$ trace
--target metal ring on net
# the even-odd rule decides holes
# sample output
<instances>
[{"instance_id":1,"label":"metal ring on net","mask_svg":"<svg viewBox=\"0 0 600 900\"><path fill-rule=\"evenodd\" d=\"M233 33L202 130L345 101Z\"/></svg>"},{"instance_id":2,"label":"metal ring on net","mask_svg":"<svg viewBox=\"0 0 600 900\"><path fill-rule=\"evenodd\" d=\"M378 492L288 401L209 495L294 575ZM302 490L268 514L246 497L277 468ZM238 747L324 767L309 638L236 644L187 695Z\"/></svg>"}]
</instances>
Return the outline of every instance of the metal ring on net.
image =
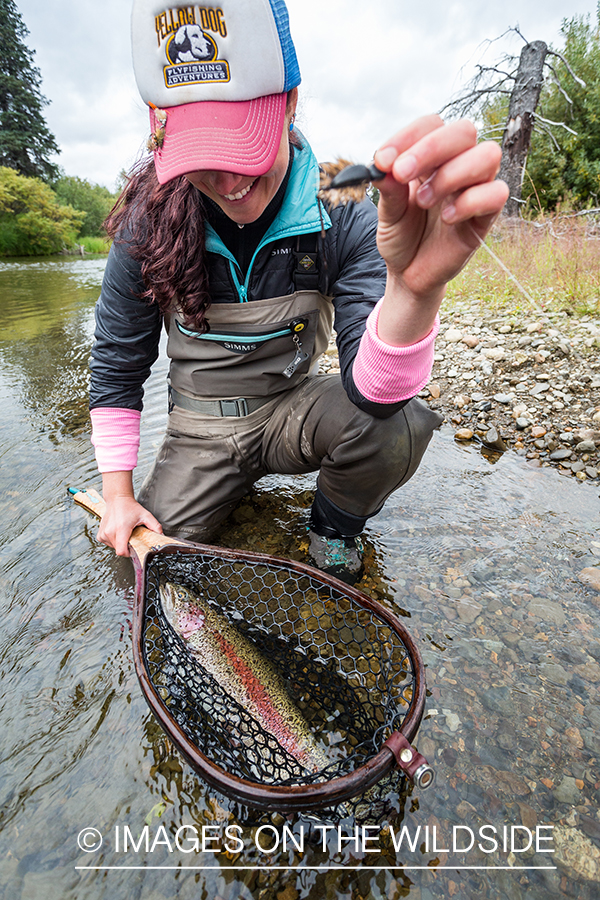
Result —
<instances>
[{"instance_id":1,"label":"metal ring on net","mask_svg":"<svg viewBox=\"0 0 600 900\"><path fill-rule=\"evenodd\" d=\"M134 662L143 694L161 726L198 775L223 794L247 806L286 813L335 808L360 796L375 804L390 790L398 789L405 775L422 790L433 784L434 772L423 757L411 746L423 714L426 690L423 664L417 646L397 616L356 589L306 565L259 554L176 541L139 526L129 541L136 573L136 597L133 621ZM166 581L187 587L237 629L280 672L289 695L313 732L325 742L329 737L343 747L320 771L309 773L246 708L229 694L170 624L161 601L161 585ZM72 491L76 501L99 517L104 511L103 499L94 491Z\"/></svg>"}]
</instances>

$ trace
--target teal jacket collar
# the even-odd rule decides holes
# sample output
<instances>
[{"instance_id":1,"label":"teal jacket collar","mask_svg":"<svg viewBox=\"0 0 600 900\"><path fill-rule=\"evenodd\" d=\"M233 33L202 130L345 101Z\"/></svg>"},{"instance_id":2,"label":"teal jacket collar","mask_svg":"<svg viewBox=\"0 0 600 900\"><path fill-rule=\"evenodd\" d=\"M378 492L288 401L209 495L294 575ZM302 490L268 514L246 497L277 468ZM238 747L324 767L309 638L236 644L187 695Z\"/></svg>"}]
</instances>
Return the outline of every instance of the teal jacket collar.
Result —
<instances>
[{"instance_id":1,"label":"teal jacket collar","mask_svg":"<svg viewBox=\"0 0 600 900\"><path fill-rule=\"evenodd\" d=\"M331 228L331 220L324 206L319 201L317 197L320 181L320 170L316 159L304 137L300 135L303 146L302 150L294 149L294 154L288 187L281 208L262 239L256 253L266 244L290 236L318 231ZM206 223L206 250L219 253L235 263L235 259L223 243L211 225Z\"/></svg>"}]
</instances>

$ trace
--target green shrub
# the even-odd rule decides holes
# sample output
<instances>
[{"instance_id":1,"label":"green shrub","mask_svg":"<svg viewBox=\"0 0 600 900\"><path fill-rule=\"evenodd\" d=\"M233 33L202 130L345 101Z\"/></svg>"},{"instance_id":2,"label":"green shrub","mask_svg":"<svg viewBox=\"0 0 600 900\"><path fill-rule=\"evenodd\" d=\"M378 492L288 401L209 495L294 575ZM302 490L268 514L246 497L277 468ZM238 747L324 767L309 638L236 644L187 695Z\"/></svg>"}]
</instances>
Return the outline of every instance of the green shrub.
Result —
<instances>
[{"instance_id":1,"label":"green shrub","mask_svg":"<svg viewBox=\"0 0 600 900\"><path fill-rule=\"evenodd\" d=\"M77 177L63 175L52 184L54 190L60 203L70 206L86 214L79 233L80 237L97 237L103 235L102 224L114 204L116 197L105 187Z\"/></svg>"},{"instance_id":2,"label":"green shrub","mask_svg":"<svg viewBox=\"0 0 600 900\"><path fill-rule=\"evenodd\" d=\"M42 256L55 254L64 249L72 247L83 220L83 214L69 206L61 205L52 189L39 179L21 176L12 168L0 167L0 255Z\"/></svg>"},{"instance_id":3,"label":"green shrub","mask_svg":"<svg viewBox=\"0 0 600 900\"><path fill-rule=\"evenodd\" d=\"M87 237L86 236L78 238L79 245L83 247L86 253L95 254L107 254L110 248L110 240L105 237Z\"/></svg>"}]
</instances>

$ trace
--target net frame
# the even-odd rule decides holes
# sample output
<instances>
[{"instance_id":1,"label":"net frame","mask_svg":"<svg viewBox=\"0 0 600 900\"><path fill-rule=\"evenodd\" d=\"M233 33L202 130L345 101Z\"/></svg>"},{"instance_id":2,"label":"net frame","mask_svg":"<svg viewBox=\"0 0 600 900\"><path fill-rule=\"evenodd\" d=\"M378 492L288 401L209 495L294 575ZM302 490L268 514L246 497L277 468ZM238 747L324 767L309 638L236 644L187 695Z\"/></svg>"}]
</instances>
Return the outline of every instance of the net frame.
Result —
<instances>
[{"instance_id":1,"label":"net frame","mask_svg":"<svg viewBox=\"0 0 600 900\"><path fill-rule=\"evenodd\" d=\"M399 618L376 601L356 589L301 563L261 554L200 545L169 544L149 551L141 563L133 557L137 575L136 607L133 622L133 650L136 672L148 705L161 726L197 774L218 791L240 803L263 810L290 813L332 808L363 795L380 782L385 785L402 761L419 728L424 709L426 690L424 668L417 646ZM204 580L204 597L266 652L276 653L278 640L305 660L313 659L308 671L308 682L316 687L315 675L330 670L353 692L360 693L360 707L373 726L358 751L328 766L316 775L303 774L281 746L264 740L257 761L283 757L283 770L293 775L268 783L257 768L256 753L241 775L230 765L217 764L214 757L219 751L218 735L203 743L189 726L192 701L184 697L179 709L157 655L157 633L181 652L188 655L183 669L205 680L209 693L222 690L190 654L158 608L158 581L165 576L198 590L198 579ZM314 590L313 606L328 600L335 605L337 614L353 618L352 628L364 630L369 621L394 648L399 649L404 662L392 661L391 670L377 673L376 700L384 700L385 714L375 715L363 688L353 676L367 673L344 671L334 653L323 663L323 630L319 621L293 627L287 612L299 606L295 599L305 595ZM253 733L248 714L229 697L224 704L221 697L217 703L223 722L245 722L237 739L247 756L247 748L240 734ZM239 600L247 614L257 578L267 579L271 600L255 602L253 616L240 613ZM219 606L216 597L221 595L224 572L234 573L238 584L228 584L229 599ZM286 606L286 614L277 620L276 607L294 582L297 586ZM224 736L219 749L226 755L228 739ZM349 636L340 630L337 645ZM237 591L237 600L231 598L231 590ZM311 640L300 640L308 634Z\"/></svg>"}]
</instances>

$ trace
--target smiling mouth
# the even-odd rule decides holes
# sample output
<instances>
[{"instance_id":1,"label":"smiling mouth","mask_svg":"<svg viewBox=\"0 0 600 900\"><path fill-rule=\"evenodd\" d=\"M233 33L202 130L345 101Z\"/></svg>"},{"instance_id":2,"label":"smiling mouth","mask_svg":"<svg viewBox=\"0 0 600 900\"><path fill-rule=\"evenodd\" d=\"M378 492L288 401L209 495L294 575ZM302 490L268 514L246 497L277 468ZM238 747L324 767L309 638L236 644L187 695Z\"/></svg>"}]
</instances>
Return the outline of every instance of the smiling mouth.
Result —
<instances>
[{"instance_id":1,"label":"smiling mouth","mask_svg":"<svg viewBox=\"0 0 600 900\"><path fill-rule=\"evenodd\" d=\"M235 201L240 200L247 195L254 185L257 179L255 179L252 183L237 193L233 194L223 195L224 199L230 201Z\"/></svg>"}]
</instances>

